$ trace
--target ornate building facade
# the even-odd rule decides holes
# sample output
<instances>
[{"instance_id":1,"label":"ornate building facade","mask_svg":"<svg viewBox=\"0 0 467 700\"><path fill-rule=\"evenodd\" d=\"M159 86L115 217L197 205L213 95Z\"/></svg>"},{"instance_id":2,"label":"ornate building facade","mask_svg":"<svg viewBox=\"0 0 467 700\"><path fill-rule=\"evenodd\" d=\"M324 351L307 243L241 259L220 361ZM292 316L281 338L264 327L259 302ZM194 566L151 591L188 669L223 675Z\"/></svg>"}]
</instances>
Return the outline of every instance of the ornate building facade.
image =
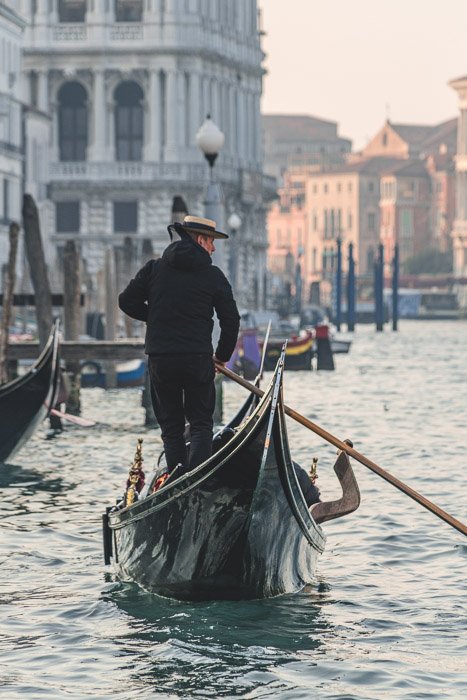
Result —
<instances>
[{"instance_id":1,"label":"ornate building facade","mask_svg":"<svg viewBox=\"0 0 467 700\"><path fill-rule=\"evenodd\" d=\"M11 221L21 222L21 200L23 184L23 144L21 95L20 82L22 33L26 24L15 8L15 2L0 2L0 267L6 262L8 255L8 229Z\"/></svg>"},{"instance_id":2,"label":"ornate building facade","mask_svg":"<svg viewBox=\"0 0 467 700\"><path fill-rule=\"evenodd\" d=\"M59 255L69 237L79 242L87 276L88 296L95 308L102 308L102 277L109 251L115 252L122 280L152 254L160 255L167 244L173 196L182 196L190 213L202 216L209 169L195 142L196 133L208 113L225 134L225 143L213 170L224 192L225 220L234 210L243 222L236 235L237 293L241 304L260 307L266 261L265 199L273 193L273 181L263 175L260 112L263 56L259 41L256 0L37 0L22 0L22 9L28 21L24 46L24 77L31 103L50 115L49 189L50 205L45 227ZM228 248L226 244L223 267L228 270ZM130 267L118 263L129 256Z\"/></svg>"}]
</instances>

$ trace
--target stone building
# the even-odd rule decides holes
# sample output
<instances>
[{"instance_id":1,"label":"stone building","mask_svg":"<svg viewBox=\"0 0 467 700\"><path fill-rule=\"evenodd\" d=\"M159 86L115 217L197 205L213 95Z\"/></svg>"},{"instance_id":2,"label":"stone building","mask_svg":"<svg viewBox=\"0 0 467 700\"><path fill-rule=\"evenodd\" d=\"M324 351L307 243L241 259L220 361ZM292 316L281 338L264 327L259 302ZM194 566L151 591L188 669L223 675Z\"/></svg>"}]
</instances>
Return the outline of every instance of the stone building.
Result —
<instances>
[{"instance_id":1,"label":"stone building","mask_svg":"<svg viewBox=\"0 0 467 700\"><path fill-rule=\"evenodd\" d=\"M20 77L21 63L21 43L25 22L15 9L17 3L0 1L0 267L6 262L8 255L8 229L11 221L21 222L21 202L23 186L23 139Z\"/></svg>"},{"instance_id":2,"label":"stone building","mask_svg":"<svg viewBox=\"0 0 467 700\"><path fill-rule=\"evenodd\" d=\"M351 150L351 140L338 136L338 123L307 115L269 114L262 117L264 135L265 171L276 178L280 184L286 170L293 168L336 163L342 163Z\"/></svg>"},{"instance_id":3,"label":"stone building","mask_svg":"<svg viewBox=\"0 0 467 700\"><path fill-rule=\"evenodd\" d=\"M243 222L236 236L238 296L241 304L253 306L261 304L266 257L265 200L274 193L273 181L263 176L260 111L263 56L259 41L256 0L240 0L234 3L200 0L113 0L102 2L95 0L21 0L28 22L24 45L24 75L31 101L50 114L49 192L51 203L45 225L59 255L67 238L79 241L87 277L88 301L95 308L103 309L102 282L107 259L115 254L120 286L141 262L152 254L159 255L169 242L166 228L170 220L173 196L182 195L191 214L202 215L208 167L196 145L195 135L208 113L225 134L225 144L213 170L224 192L226 220L234 210ZM223 267L228 270L228 247L226 243Z\"/></svg>"}]
</instances>

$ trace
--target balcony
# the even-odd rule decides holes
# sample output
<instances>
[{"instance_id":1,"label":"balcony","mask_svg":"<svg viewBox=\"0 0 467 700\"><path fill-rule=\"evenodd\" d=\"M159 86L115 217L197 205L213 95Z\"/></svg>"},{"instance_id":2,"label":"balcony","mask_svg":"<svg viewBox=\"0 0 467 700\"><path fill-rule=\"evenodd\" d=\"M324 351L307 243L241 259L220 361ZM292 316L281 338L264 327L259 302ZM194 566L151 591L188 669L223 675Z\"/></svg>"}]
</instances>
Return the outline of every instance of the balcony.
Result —
<instances>
[{"instance_id":1,"label":"balcony","mask_svg":"<svg viewBox=\"0 0 467 700\"><path fill-rule=\"evenodd\" d=\"M131 22L133 23L118 23L111 27L110 28L110 41L131 41L142 40L144 37L144 29L143 24Z\"/></svg>"},{"instance_id":2,"label":"balcony","mask_svg":"<svg viewBox=\"0 0 467 700\"><path fill-rule=\"evenodd\" d=\"M88 39L87 26L85 23L60 23L52 27L52 36L54 41L62 41L66 42L73 41L84 41Z\"/></svg>"},{"instance_id":3,"label":"balcony","mask_svg":"<svg viewBox=\"0 0 467 700\"><path fill-rule=\"evenodd\" d=\"M207 168L204 164L174 163L124 162L85 162L58 162L50 164L49 178L51 182L67 181L80 182L104 182L115 183L128 181L144 183L167 181L188 182L203 182L208 176Z\"/></svg>"},{"instance_id":4,"label":"balcony","mask_svg":"<svg viewBox=\"0 0 467 700\"><path fill-rule=\"evenodd\" d=\"M49 164L49 181L52 186L74 183L82 185L96 184L114 186L149 185L153 188L165 183L170 184L205 187L209 175L207 166L203 163L167 163L145 162L57 162ZM215 175L222 185L239 188L239 193L243 201L251 204L269 201L275 192L275 179L258 172L240 169L232 165L217 163L215 169Z\"/></svg>"}]
</instances>

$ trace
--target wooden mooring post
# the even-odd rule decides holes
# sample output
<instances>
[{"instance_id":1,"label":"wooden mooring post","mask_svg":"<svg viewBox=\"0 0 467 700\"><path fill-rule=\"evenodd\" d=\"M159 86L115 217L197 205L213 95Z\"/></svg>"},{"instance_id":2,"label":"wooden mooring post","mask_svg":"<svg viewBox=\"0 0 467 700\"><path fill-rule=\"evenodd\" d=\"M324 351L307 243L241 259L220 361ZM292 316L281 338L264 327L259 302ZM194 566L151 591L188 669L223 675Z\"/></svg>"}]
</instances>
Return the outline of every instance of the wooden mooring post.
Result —
<instances>
[{"instance_id":1,"label":"wooden mooring post","mask_svg":"<svg viewBox=\"0 0 467 700\"><path fill-rule=\"evenodd\" d=\"M77 341L79 337L81 322L80 295L80 257L74 241L69 240L65 245L64 252L64 334L64 339L70 341ZM80 397L80 385L81 381L79 360L69 360L66 365L70 386L67 401L67 410L70 414L79 415L81 410Z\"/></svg>"},{"instance_id":2,"label":"wooden mooring post","mask_svg":"<svg viewBox=\"0 0 467 700\"><path fill-rule=\"evenodd\" d=\"M52 312L51 293L42 242L38 212L34 199L30 194L24 194L22 211L26 253L31 279L35 294L35 305L39 339L41 348L45 346L50 333L53 320Z\"/></svg>"},{"instance_id":3,"label":"wooden mooring post","mask_svg":"<svg viewBox=\"0 0 467 700\"><path fill-rule=\"evenodd\" d=\"M7 352L9 341L9 328L11 320L11 313L16 275L16 264L19 234L19 227L17 223L11 222L9 229L9 255L7 267L4 272L3 287L3 303L2 320L0 330L0 384L7 382L10 379L8 371Z\"/></svg>"},{"instance_id":4,"label":"wooden mooring post","mask_svg":"<svg viewBox=\"0 0 467 700\"><path fill-rule=\"evenodd\" d=\"M107 340L111 341L115 340L116 332L117 299L116 280L116 270L114 250L110 245L106 250L105 261L105 302L106 306L105 327L105 336ZM106 388L116 388L117 384L117 375L115 362L109 360L105 365Z\"/></svg>"}]
</instances>

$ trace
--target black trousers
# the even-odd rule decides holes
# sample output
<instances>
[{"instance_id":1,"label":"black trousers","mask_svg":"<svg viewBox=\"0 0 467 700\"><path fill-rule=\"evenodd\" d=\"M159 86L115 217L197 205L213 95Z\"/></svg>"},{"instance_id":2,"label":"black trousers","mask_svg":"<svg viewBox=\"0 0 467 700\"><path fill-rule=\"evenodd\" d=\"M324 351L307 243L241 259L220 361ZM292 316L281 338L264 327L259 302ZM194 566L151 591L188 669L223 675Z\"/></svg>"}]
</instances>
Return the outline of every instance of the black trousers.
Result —
<instances>
[{"instance_id":1,"label":"black trousers","mask_svg":"<svg viewBox=\"0 0 467 700\"><path fill-rule=\"evenodd\" d=\"M215 405L214 365L212 356L205 354L175 354L153 356L149 356L149 366L152 385L152 397L154 412L160 426L166 457L167 466L171 468L180 463L192 469L210 457L212 453L213 423L213 416ZM190 447L188 456L184 436L186 419L190 426Z\"/></svg>"}]
</instances>

